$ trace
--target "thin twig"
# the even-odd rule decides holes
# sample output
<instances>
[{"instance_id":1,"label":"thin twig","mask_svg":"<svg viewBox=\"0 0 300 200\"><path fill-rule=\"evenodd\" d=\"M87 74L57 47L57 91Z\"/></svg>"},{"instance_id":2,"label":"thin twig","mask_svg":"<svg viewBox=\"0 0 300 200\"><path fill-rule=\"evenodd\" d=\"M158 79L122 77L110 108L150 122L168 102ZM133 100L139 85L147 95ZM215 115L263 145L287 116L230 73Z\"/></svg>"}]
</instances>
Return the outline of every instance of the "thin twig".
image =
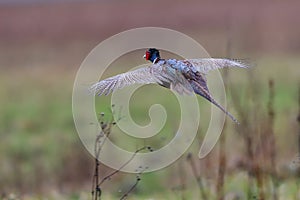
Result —
<instances>
[{"instance_id":1,"label":"thin twig","mask_svg":"<svg viewBox=\"0 0 300 200\"><path fill-rule=\"evenodd\" d=\"M141 182L141 176L144 172L144 171L148 169L148 167L142 168L140 165L139 170L141 170L136 177L136 181L134 185L132 185L128 191L119 199L121 200L126 199L131 192L136 188L139 182L140 180Z\"/></svg>"},{"instance_id":2,"label":"thin twig","mask_svg":"<svg viewBox=\"0 0 300 200\"><path fill-rule=\"evenodd\" d=\"M93 177L92 194L92 199L97 200L99 196L99 200L100 199L102 191L101 190L101 189L97 183L98 183L99 179L99 164L100 164L97 158L95 158L95 173ZM95 187L95 191L94 189Z\"/></svg>"},{"instance_id":3,"label":"thin twig","mask_svg":"<svg viewBox=\"0 0 300 200\"><path fill-rule=\"evenodd\" d=\"M271 80L269 80L269 100L268 105L269 125L269 138L271 143L270 144L270 153L271 165L273 168L273 172L277 171L276 170L276 153L275 144L274 127L273 129L274 123L275 112L274 109L274 82L271 78Z\"/></svg>"},{"instance_id":4,"label":"thin twig","mask_svg":"<svg viewBox=\"0 0 300 200\"><path fill-rule=\"evenodd\" d=\"M131 188L119 199L122 200L126 199L131 192L136 188L140 180L141 180L140 175L137 175L135 184L131 186Z\"/></svg>"},{"instance_id":5,"label":"thin twig","mask_svg":"<svg viewBox=\"0 0 300 200\"><path fill-rule=\"evenodd\" d=\"M299 112L298 110L298 115L297 119L299 127L298 136L298 156L300 159L300 85L299 83L298 96L298 106Z\"/></svg>"},{"instance_id":6,"label":"thin twig","mask_svg":"<svg viewBox=\"0 0 300 200\"><path fill-rule=\"evenodd\" d=\"M252 198L253 175L254 169L253 170L254 160L254 156L252 151L253 147L253 137L252 133L254 132L252 126L248 123L249 121L249 117L252 114L251 109L242 105L242 99L238 92L241 90L233 89L231 90L230 90L232 98L231 98L239 115L241 119L241 125L236 127L238 132L242 137L245 143L246 155L246 161L247 159L246 165L246 169L248 173L248 183L247 198L250 199Z\"/></svg>"},{"instance_id":7,"label":"thin twig","mask_svg":"<svg viewBox=\"0 0 300 200\"><path fill-rule=\"evenodd\" d=\"M96 136L95 145L94 143L95 162L95 166L93 179L92 188L92 199L97 200L101 198L102 191L99 184L99 177L100 179L99 170L100 164L99 160L100 156L100 153L105 142L109 136L111 132L111 128L117 123L115 122L113 122L113 116L109 121L105 121L104 118L104 112L100 113L100 117L99 120L101 129L100 133ZM105 138L102 140L100 139Z\"/></svg>"},{"instance_id":8,"label":"thin twig","mask_svg":"<svg viewBox=\"0 0 300 200\"><path fill-rule=\"evenodd\" d=\"M278 179L277 181L276 162L276 151L275 144L274 125L274 119L275 115L274 106L274 82L271 78L269 81L269 96L268 109L269 123L268 121L269 130L267 130L268 134L268 138L270 143L270 155L271 171L271 177L273 184L274 191L273 192L273 200L277 200L278 199L277 190L277 185Z\"/></svg>"},{"instance_id":9,"label":"thin twig","mask_svg":"<svg viewBox=\"0 0 300 200\"><path fill-rule=\"evenodd\" d=\"M218 166L219 166L218 172L217 185L217 199L219 200L223 200L224 198L224 180L226 169L226 149L225 138L226 140L225 134L223 134L220 136L219 151L219 162Z\"/></svg>"},{"instance_id":10,"label":"thin twig","mask_svg":"<svg viewBox=\"0 0 300 200\"><path fill-rule=\"evenodd\" d=\"M92 199L97 200L101 198L101 196L102 192L99 183L99 169L100 165L99 158L101 150L106 140L111 132L111 129L114 124L115 126L115 122L111 122L114 120L112 119L108 122L104 122L104 113L101 113L100 116L100 120L99 118L101 129L100 133L96 136L95 145L94 143L95 159L95 166L93 179L92 190ZM103 141L100 140L104 137Z\"/></svg>"},{"instance_id":11,"label":"thin twig","mask_svg":"<svg viewBox=\"0 0 300 200\"><path fill-rule=\"evenodd\" d=\"M181 200L185 200L186 198L185 192L186 190L186 178L184 169L182 165L184 164L181 162L179 162L178 165L178 171L180 183L181 189L180 191L181 195Z\"/></svg>"},{"instance_id":12,"label":"thin twig","mask_svg":"<svg viewBox=\"0 0 300 200\"><path fill-rule=\"evenodd\" d=\"M101 198L101 192L102 194L101 188L100 186L107 180L119 172L127 165L133 160L137 153L143 150L148 149L149 151L153 151L153 149L149 146L145 146L136 150L129 160L127 160L124 164L120 166L120 168L114 171L108 175L101 179L100 183L99 181L99 177L100 179L99 172L100 163L99 161L100 155L102 148L109 136L111 132L111 128L117 123L113 121L113 117L114 111L113 111L111 120L105 121L104 118L104 113L102 113L101 112L99 121L100 123L101 129L100 133L96 136L95 145L94 143L95 159L95 166L93 179L92 190L92 198L93 200L97 200ZM126 193L127 195L136 187L137 183L131 188L131 190ZM138 177L136 182L140 181L140 178ZM121 120L120 116L117 121ZM139 173L139 174L143 173L143 171ZM143 169L146 170L147 168ZM111 106L114 107L114 105Z\"/></svg>"},{"instance_id":13,"label":"thin twig","mask_svg":"<svg viewBox=\"0 0 300 200\"><path fill-rule=\"evenodd\" d=\"M224 198L224 176L225 178L227 160L226 157L226 133L225 135L224 133L220 135L219 146L219 158L218 169L217 186L216 184L217 198L219 200L223 200ZM229 20L228 27L228 38L226 48L226 55L227 57L231 57L232 45L232 40L231 25ZM228 85L229 75L228 68L225 68L223 76L224 83L225 89L228 93L227 87ZM224 126L222 132L226 129L227 121L225 117Z\"/></svg>"},{"instance_id":14,"label":"thin twig","mask_svg":"<svg viewBox=\"0 0 300 200\"><path fill-rule=\"evenodd\" d=\"M127 165L133 160L137 153L138 153L143 150L148 149L150 151L152 151L152 148L149 146L145 146L141 148L136 150L129 160L127 160L124 164L120 166L121 167L117 169L111 173L106 176L100 181L99 185L100 187L103 183L104 182L109 179L113 176L119 172Z\"/></svg>"},{"instance_id":15,"label":"thin twig","mask_svg":"<svg viewBox=\"0 0 300 200\"><path fill-rule=\"evenodd\" d=\"M199 187L202 199L204 200L208 199L203 185L202 180L200 176L201 175L198 175L196 166L195 161L193 157L192 153L189 153L187 156L187 160L190 164L193 174L196 179L197 183Z\"/></svg>"}]
</instances>

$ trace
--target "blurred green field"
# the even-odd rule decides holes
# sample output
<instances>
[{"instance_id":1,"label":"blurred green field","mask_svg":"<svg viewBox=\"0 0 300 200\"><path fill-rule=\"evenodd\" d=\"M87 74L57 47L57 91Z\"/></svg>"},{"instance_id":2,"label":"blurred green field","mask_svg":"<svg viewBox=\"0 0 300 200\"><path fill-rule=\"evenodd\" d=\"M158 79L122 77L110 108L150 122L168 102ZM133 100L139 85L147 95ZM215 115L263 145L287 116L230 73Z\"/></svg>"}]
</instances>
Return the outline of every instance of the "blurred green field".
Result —
<instances>
[{"instance_id":1,"label":"blurred green field","mask_svg":"<svg viewBox=\"0 0 300 200\"><path fill-rule=\"evenodd\" d=\"M91 183L93 168L93 159L81 143L74 126L72 115L71 99L75 70L66 71L60 70L56 67L52 70L41 68L28 69L2 70L0 77L0 114L0 135L1 139L0 152L0 172L1 176L0 185L3 199L11 194L21 195L23 199L39 199L43 197L50 199L90 199ZM277 167L283 177L278 184L280 199L299 199L299 178L288 170L290 165L297 154L297 134L299 130L296 121L298 109L297 101L300 78L299 67L300 60L296 57L270 57L257 60L257 67L247 70L231 70L228 75L231 79L228 90L236 90L242 98L242 105L246 107L253 105L263 122L267 118L268 86L269 79L273 79L275 83L275 124L274 129L276 137ZM186 155L171 166L158 172L142 175L142 180L130 198L134 199L197 199L200 194L194 177L186 160ZM166 108L169 117L165 126L158 135L145 142L155 149L163 146L173 137L180 115L176 98L171 92L157 86L144 86L135 93L130 103L132 118L141 125L149 123L148 110L152 104L160 103ZM134 183L135 175L119 173L103 186L103 199L116 199ZM228 158L228 166L234 166L235 159L240 159L245 150L241 140L241 135L234 128L228 119L228 125L225 131L227 144L226 150ZM206 184L208 193L213 199L215 195L214 182L215 182L218 157L217 145L207 159L197 161ZM225 194L239 195L241 199L246 199L245 193L247 189L246 172L233 168L233 172L226 174ZM134 150L145 141L124 136L116 126L111 136L118 145L129 150ZM110 113L110 97L96 97L97 112ZM196 156L198 152L199 144L207 126L208 119L203 118L198 139L189 150ZM199 97L201 112L209 114L210 104ZM125 71L126 67L119 68L112 65L107 76ZM239 117L232 100L232 96L227 93L230 111ZM105 167L101 167L103 174L108 173L109 169ZM251 88L255 90L255 97L249 96ZM266 176L266 188L269 187L270 177ZM182 181L180 173L185 174ZM270 198L269 190L265 189ZM128 61L128 67L133 62ZM181 189L183 182L185 187Z\"/></svg>"},{"instance_id":2,"label":"blurred green field","mask_svg":"<svg viewBox=\"0 0 300 200\"><path fill-rule=\"evenodd\" d=\"M170 166L156 172L141 174L137 187L129 194L128 199L138 200L147 199L165 199L186 200L190 199L247 200L300 200L300 143L299 139L300 129L297 119L299 114L300 62L299 54L300 50L299 1L288 0L284 1L206 1L190 0L185 2L168 0L136 1L100 1L78 0L74 1L36 0L2 0L0 4L0 179L0 200L68 199L72 200L91 199L92 183L94 172L94 159L84 147L75 129L72 114L72 97L73 83L80 64L91 50L102 41L113 35L132 28L149 26L170 28L188 35L199 42L212 57L250 58L257 66L247 70L239 69L230 69L226 97L229 111L242 123L237 127L228 119L222 135L218 143L205 159L199 160L197 155L209 122L211 105L202 98L198 98L201 114L201 122L197 136L193 144L183 156ZM110 139L119 146L132 152L144 145L149 145L155 150L165 145L174 137L180 118L180 111L177 99L169 90L155 85L148 85L142 87L135 92L130 101L130 113L135 122L140 125L147 125L150 121L148 113L150 107L155 104L161 104L167 112L167 122L158 135L145 139L136 139L124 134L117 126L113 127ZM136 182L136 175L119 172L101 185L102 199L120 199ZM144 48L124 55L111 64L101 79L126 71L145 62L142 57ZM96 112L105 112L106 119L111 117L110 96L106 97L96 97ZM100 164L100 176L104 178L112 169ZM270 97L269 80L274 81L274 99ZM170 52L162 52L162 56L168 58L176 56ZM193 159L197 176L191 168ZM268 108L270 98L274 105ZM274 112L274 125L270 113ZM106 67L99 63L99 68Z\"/></svg>"}]
</instances>

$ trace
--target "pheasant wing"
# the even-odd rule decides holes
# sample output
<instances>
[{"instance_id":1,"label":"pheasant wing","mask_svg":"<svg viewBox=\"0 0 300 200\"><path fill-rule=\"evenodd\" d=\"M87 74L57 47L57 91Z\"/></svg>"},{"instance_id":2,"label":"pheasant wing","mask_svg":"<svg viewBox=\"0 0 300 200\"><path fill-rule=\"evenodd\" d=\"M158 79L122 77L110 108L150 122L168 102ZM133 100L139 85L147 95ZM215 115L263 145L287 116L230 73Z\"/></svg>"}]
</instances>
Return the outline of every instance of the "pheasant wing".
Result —
<instances>
[{"instance_id":1,"label":"pheasant wing","mask_svg":"<svg viewBox=\"0 0 300 200\"><path fill-rule=\"evenodd\" d=\"M156 83L166 87L170 87L170 89L174 90L180 94L192 94L192 89L189 85L186 85L187 82L181 74L178 74L174 69L174 72L167 70L166 66L162 65L155 65L157 64L141 68L131 71L114 76L98 82L94 84L90 87L91 92L98 95L107 95L115 90L120 89L126 86L139 83L140 84L147 84Z\"/></svg>"},{"instance_id":2,"label":"pheasant wing","mask_svg":"<svg viewBox=\"0 0 300 200\"><path fill-rule=\"evenodd\" d=\"M233 67L248 68L252 66L252 65L248 60L244 59L233 59L211 58L205 58L201 59L192 59L186 60L191 63L196 70L202 73L207 74L209 71L226 67Z\"/></svg>"},{"instance_id":3,"label":"pheasant wing","mask_svg":"<svg viewBox=\"0 0 300 200\"><path fill-rule=\"evenodd\" d=\"M183 75L182 73L181 73L177 70L173 68L169 67L165 67L165 72L170 79L170 89L176 92L181 95L185 94L187 95L191 95L194 93L192 87L188 81Z\"/></svg>"}]
</instances>

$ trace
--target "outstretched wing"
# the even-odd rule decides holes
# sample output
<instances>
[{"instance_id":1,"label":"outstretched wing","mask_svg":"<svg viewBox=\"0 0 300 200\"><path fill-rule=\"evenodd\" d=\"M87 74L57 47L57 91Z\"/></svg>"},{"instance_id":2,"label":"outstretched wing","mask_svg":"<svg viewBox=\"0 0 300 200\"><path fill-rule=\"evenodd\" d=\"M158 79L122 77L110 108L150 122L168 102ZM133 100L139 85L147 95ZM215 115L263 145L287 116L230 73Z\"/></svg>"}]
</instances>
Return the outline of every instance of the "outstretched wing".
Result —
<instances>
[{"instance_id":1,"label":"outstretched wing","mask_svg":"<svg viewBox=\"0 0 300 200\"><path fill-rule=\"evenodd\" d=\"M247 68L251 67L251 65L249 61L245 59L246 60L240 59L233 59L209 58L205 58L203 59L188 59L187 61L191 63L196 70L202 73L206 74L211 70L213 70L222 68L227 67L234 67Z\"/></svg>"},{"instance_id":2,"label":"outstretched wing","mask_svg":"<svg viewBox=\"0 0 300 200\"><path fill-rule=\"evenodd\" d=\"M181 94L192 94L193 91L191 87L187 82L185 78L174 70L167 69L164 65L155 65L157 64L141 68L131 71L114 76L98 82L92 85L90 89L94 94L101 95L108 95L113 91L130 85L139 83L140 84L147 84L156 83L161 85L172 89Z\"/></svg>"}]
</instances>

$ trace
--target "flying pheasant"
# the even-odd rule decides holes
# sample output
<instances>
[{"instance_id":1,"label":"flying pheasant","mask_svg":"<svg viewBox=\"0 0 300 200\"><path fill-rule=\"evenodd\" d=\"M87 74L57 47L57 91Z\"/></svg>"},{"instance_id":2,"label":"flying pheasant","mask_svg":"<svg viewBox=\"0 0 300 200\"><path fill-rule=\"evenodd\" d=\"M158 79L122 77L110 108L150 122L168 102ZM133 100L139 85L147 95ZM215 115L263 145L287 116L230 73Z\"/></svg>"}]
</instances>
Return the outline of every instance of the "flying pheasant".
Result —
<instances>
[{"instance_id":1,"label":"flying pheasant","mask_svg":"<svg viewBox=\"0 0 300 200\"><path fill-rule=\"evenodd\" d=\"M248 68L249 66L241 60L235 59L208 58L180 60L172 59L161 59L159 51L155 48L151 48L146 51L144 57L145 59L152 62L152 65L117 75L106 79L96 83L91 86L91 91L98 95L107 95L113 91L135 83L146 84L156 83L162 86L170 89L180 94L185 94L190 95L195 93L203 97L218 107L231 118L234 122L238 123L237 119L232 114L227 111L218 103L216 101L209 92L205 75L211 70L227 67L235 67Z\"/></svg>"}]
</instances>

